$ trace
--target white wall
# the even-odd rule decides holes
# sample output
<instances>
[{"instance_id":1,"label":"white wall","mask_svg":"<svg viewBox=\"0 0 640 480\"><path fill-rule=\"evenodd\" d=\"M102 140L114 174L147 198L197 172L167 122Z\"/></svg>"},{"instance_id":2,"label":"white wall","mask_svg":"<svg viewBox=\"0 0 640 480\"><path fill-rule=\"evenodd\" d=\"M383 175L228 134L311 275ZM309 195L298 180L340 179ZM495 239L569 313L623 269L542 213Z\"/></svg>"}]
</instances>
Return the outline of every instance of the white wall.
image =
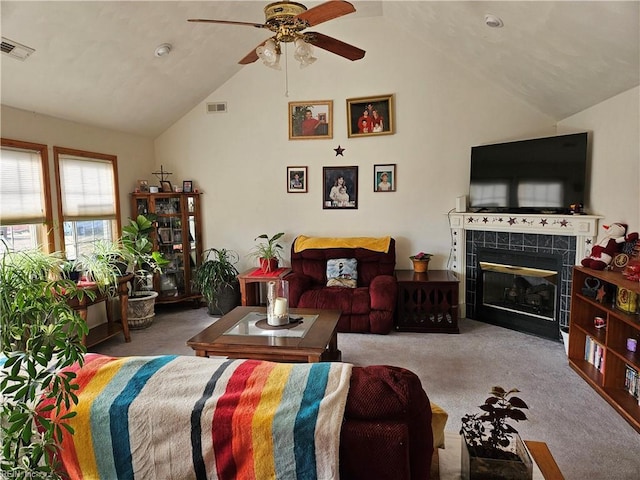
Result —
<instances>
[{"instance_id":1,"label":"white wall","mask_svg":"<svg viewBox=\"0 0 640 480\"><path fill-rule=\"evenodd\" d=\"M154 162L153 139L85 125L1 105L1 134L3 138L44 144L48 145L48 150L52 188L55 200L53 157L52 147L57 146L118 156L118 178L120 190L121 220L124 226L130 213L130 202L129 193L134 190L137 178L152 180L150 172L154 170ZM56 234L56 248L61 249Z\"/></svg>"},{"instance_id":2,"label":"white wall","mask_svg":"<svg viewBox=\"0 0 640 480\"><path fill-rule=\"evenodd\" d=\"M192 179L203 193L205 247L233 248L243 257L241 269L254 263L244 257L259 234L286 231L287 250L296 234L334 236L391 235L397 239L397 267L410 268L409 255L422 250L436 254L431 268L445 268L451 243L446 213L455 207L455 198L468 192L470 146L507 139L556 133L554 121L446 59L445 55L423 48L412 50L413 43L403 30L369 17L366 22L341 20L339 37L355 45L374 45L363 59L354 63L316 48L317 62L303 70L290 58L288 77L289 97L285 96L285 72L274 71L257 62L245 68L155 140L156 168L161 164L175 173L174 180ZM377 137L347 138L346 98L395 94L396 134ZM288 140L288 101L334 100L333 140ZM322 166L359 166L359 206L357 210L322 210ZM397 163L397 192L373 193L373 164ZM308 194L286 193L286 166L309 166ZM228 114L205 114L205 102L228 101ZM341 144L345 156L336 156L334 149ZM377 33L385 31L384 40Z\"/></svg>"},{"instance_id":3,"label":"white wall","mask_svg":"<svg viewBox=\"0 0 640 480\"><path fill-rule=\"evenodd\" d=\"M605 216L600 224L608 224L614 222L627 222L630 231L640 232L640 87L636 87L568 118L558 124L559 133L579 129L593 132L592 147L590 202L592 213Z\"/></svg>"}]
</instances>

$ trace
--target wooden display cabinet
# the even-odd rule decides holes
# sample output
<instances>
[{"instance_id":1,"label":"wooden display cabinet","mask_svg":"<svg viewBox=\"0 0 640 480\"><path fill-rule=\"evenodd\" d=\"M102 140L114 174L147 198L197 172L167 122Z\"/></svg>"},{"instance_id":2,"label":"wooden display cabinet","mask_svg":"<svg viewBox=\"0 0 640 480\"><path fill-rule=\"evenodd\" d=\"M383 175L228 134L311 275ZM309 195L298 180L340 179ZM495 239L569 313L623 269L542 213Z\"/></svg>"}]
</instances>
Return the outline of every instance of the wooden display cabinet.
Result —
<instances>
[{"instance_id":1,"label":"wooden display cabinet","mask_svg":"<svg viewBox=\"0 0 640 480\"><path fill-rule=\"evenodd\" d=\"M432 270L422 273L417 273L412 270L397 270L395 273L398 285L398 293L396 310L395 327L397 331L405 331L441 333L459 333L458 322L458 279L453 272L446 270Z\"/></svg>"},{"instance_id":2,"label":"wooden display cabinet","mask_svg":"<svg viewBox=\"0 0 640 480\"><path fill-rule=\"evenodd\" d=\"M626 342L628 338L634 338L640 341L640 319L638 313L626 313L614 307L615 295L618 288L625 288L637 294L640 293L640 283L627 280L620 272L600 271L575 266L573 272L570 318L569 347L568 353L570 366L640 433L640 409L639 400L629 393L625 387L628 366L640 373L640 353L627 350ZM595 345L604 357L603 363L587 359L587 348L589 344ZM586 282L587 287L597 285L601 295L593 297L582 290ZM597 329L593 321L596 316L603 317L606 322L606 327ZM603 300L599 298L606 292Z\"/></svg>"},{"instance_id":3,"label":"wooden display cabinet","mask_svg":"<svg viewBox=\"0 0 640 480\"><path fill-rule=\"evenodd\" d=\"M202 263L202 223L200 211L200 193L170 193L132 193L132 216L143 214L155 214L157 218L157 227L154 237L154 249L161 252L170 264L164 267L161 274L155 274L153 278L153 289L159 293L155 303L167 303L201 299L201 295L193 289L191 280L195 267Z\"/></svg>"}]
</instances>

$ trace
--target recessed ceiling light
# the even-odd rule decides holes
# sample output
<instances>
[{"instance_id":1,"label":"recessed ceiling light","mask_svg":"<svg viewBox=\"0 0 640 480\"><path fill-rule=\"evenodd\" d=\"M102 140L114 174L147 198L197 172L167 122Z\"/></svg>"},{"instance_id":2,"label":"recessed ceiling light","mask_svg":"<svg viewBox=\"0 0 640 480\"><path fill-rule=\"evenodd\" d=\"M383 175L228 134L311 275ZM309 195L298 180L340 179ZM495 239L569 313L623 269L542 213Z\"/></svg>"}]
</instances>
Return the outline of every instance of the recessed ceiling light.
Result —
<instances>
[{"instance_id":1,"label":"recessed ceiling light","mask_svg":"<svg viewBox=\"0 0 640 480\"><path fill-rule=\"evenodd\" d=\"M155 56L160 57L165 56L169 54L172 48L172 45L168 43L166 43L159 45L155 50Z\"/></svg>"},{"instance_id":2,"label":"recessed ceiling light","mask_svg":"<svg viewBox=\"0 0 640 480\"><path fill-rule=\"evenodd\" d=\"M504 26L502 19L501 19L495 15L491 14L486 14L484 18L485 22L486 25L492 28L500 28Z\"/></svg>"}]
</instances>

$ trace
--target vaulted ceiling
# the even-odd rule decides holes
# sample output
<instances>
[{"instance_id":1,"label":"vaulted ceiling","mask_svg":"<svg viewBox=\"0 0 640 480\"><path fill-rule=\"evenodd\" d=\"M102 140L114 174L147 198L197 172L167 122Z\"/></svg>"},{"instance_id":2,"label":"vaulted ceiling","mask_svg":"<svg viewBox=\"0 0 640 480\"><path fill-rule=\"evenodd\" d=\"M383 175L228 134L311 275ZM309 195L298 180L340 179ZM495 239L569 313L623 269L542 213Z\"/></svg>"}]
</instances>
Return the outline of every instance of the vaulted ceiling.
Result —
<instances>
[{"instance_id":1,"label":"vaulted ceiling","mask_svg":"<svg viewBox=\"0 0 640 480\"><path fill-rule=\"evenodd\" d=\"M269 35L265 30L236 26L187 23L186 18L211 18L263 23L265 2L243 1L73 1L2 1L0 5L2 36L36 50L24 61L1 55L1 104L79 122L152 137L162 132L243 68L259 68L236 63ZM640 1L555 1L503 2L464 1L353 1L358 12L348 15L349 20L366 22L368 18L380 16L413 32L416 41L445 52L451 60L467 67L546 114L559 120L640 84ZM490 29L483 22L486 13L498 15L505 23L504 28ZM172 54L161 58L154 56L155 47L164 42L172 43ZM376 45L357 44L365 50L375 49ZM308 8L323 2L306 2ZM323 32L321 24L313 29Z\"/></svg>"}]
</instances>

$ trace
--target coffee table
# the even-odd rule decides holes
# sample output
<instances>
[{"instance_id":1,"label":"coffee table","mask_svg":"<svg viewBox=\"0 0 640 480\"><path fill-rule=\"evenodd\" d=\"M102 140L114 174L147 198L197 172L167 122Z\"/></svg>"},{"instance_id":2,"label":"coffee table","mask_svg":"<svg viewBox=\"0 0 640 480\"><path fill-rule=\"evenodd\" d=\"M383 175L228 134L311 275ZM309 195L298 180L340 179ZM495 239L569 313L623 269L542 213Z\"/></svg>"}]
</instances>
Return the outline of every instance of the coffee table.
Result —
<instances>
[{"instance_id":1,"label":"coffee table","mask_svg":"<svg viewBox=\"0 0 640 480\"><path fill-rule=\"evenodd\" d=\"M296 328L296 332L289 332L285 329L270 330L266 329L257 330L253 324L258 316L266 319L266 307L247 307L239 306L187 341L188 345L193 348L197 356L205 357L212 356L291 362L300 362L341 361L341 353L337 346L337 325L342 311L336 310L290 309L290 316L303 316L302 326Z\"/></svg>"}]
</instances>

